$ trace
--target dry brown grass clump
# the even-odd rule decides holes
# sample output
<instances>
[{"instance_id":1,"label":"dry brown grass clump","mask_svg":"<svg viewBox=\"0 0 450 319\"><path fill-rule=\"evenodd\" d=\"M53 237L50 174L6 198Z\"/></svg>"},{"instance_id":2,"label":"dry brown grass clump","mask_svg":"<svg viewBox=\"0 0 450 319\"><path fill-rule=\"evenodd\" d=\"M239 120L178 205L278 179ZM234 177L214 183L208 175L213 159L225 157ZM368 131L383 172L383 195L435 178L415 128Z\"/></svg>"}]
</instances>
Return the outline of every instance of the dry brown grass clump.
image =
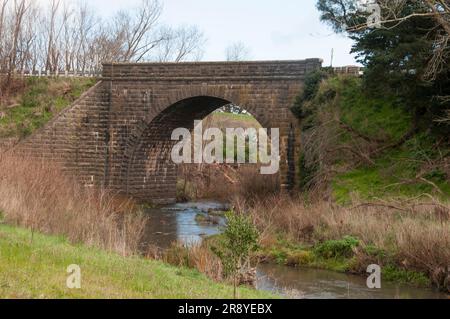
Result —
<instances>
[{"instance_id":1,"label":"dry brown grass clump","mask_svg":"<svg viewBox=\"0 0 450 319\"><path fill-rule=\"evenodd\" d=\"M8 106L17 102L15 99L17 95L22 93L26 89L26 84L24 80L20 78L15 77L9 78L4 75L0 75L0 108L3 106Z\"/></svg>"},{"instance_id":2,"label":"dry brown grass clump","mask_svg":"<svg viewBox=\"0 0 450 319\"><path fill-rule=\"evenodd\" d=\"M224 280L223 268L220 259L212 252L207 243L204 243L188 247L180 243L174 243L170 248L162 253L158 256L152 256L163 260L165 262L178 267L186 267L195 269L204 274L213 280L220 282Z\"/></svg>"},{"instance_id":3,"label":"dry brown grass clump","mask_svg":"<svg viewBox=\"0 0 450 319\"><path fill-rule=\"evenodd\" d=\"M137 249L146 221L135 213L134 203L128 199L119 197L102 190L98 190L84 187L62 173L61 169L53 164L21 157L16 157L10 154L0 156L0 207L6 223L29 228L33 231L38 231L46 234L61 235L65 236L72 242L85 244L125 254L134 253Z\"/></svg>"},{"instance_id":4,"label":"dry brown grass clump","mask_svg":"<svg viewBox=\"0 0 450 319\"><path fill-rule=\"evenodd\" d=\"M434 283L441 287L448 285L450 261L450 203L441 203L433 199L426 200L416 199L408 201L397 201L393 200L389 202L360 203L350 207L343 207L332 203L322 202L307 205L304 200L292 200L291 198L275 197L263 200L249 202L241 199L235 200L235 208L239 211L244 211L250 214L262 233L263 244L269 245L276 241L277 235L281 233L295 242L315 244L330 240L341 239L349 235L358 238L361 242L361 249L358 253L358 258L364 258L382 265L393 263L405 269L427 273ZM364 248L371 246L384 252L383 256L366 255ZM363 267L359 271L366 271Z\"/></svg>"}]
</instances>

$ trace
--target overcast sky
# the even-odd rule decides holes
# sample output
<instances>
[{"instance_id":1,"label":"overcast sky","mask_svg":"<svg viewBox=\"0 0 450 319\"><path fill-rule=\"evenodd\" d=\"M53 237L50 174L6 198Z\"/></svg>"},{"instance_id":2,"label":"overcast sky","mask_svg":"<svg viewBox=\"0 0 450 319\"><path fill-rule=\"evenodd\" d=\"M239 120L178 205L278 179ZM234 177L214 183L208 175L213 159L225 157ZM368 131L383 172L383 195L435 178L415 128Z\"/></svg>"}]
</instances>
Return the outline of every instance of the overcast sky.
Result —
<instances>
[{"instance_id":1,"label":"overcast sky","mask_svg":"<svg viewBox=\"0 0 450 319\"><path fill-rule=\"evenodd\" d=\"M207 40L203 60L208 61L224 60L226 47L231 43L239 41L244 42L251 50L251 60L261 60L323 58L325 67L330 64L331 49L334 49L334 66L355 64L354 58L349 54L352 44L350 40L342 36L333 34L332 30L319 21L319 12L315 9L316 0L162 0L164 7L162 22L172 25L189 24L195 24L205 33ZM98 9L99 14L107 16L120 9L135 6L141 0L94 0L89 3Z\"/></svg>"}]
</instances>

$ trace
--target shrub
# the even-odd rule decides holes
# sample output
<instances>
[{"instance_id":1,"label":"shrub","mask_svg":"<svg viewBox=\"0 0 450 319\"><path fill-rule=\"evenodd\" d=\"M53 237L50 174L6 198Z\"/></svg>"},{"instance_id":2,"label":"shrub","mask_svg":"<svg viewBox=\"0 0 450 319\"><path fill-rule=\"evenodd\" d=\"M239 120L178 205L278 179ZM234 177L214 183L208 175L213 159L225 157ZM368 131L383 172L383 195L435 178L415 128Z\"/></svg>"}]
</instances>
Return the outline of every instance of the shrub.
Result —
<instances>
[{"instance_id":1,"label":"shrub","mask_svg":"<svg viewBox=\"0 0 450 319\"><path fill-rule=\"evenodd\" d=\"M250 254L258 249L258 239L259 235L255 226L247 216L236 214L231 211L226 214L227 224L222 237L218 244L218 245L212 247L213 252L221 259L224 270L226 276L233 278L234 292L234 298L236 298L237 279L241 274L248 273L250 266Z\"/></svg>"},{"instance_id":2,"label":"shrub","mask_svg":"<svg viewBox=\"0 0 450 319\"><path fill-rule=\"evenodd\" d=\"M316 95L319 89L321 81L328 77L328 73L322 69L310 73L306 76L304 84L304 88L301 94L297 97L293 107L292 106L291 111L300 119L304 119L312 114L312 111L305 108L305 102L312 100Z\"/></svg>"},{"instance_id":3,"label":"shrub","mask_svg":"<svg viewBox=\"0 0 450 319\"><path fill-rule=\"evenodd\" d=\"M315 247L314 252L319 256L325 258L347 258L351 257L354 253L354 248L358 246L360 242L355 237L347 236L340 240L330 240L320 244Z\"/></svg>"},{"instance_id":4,"label":"shrub","mask_svg":"<svg viewBox=\"0 0 450 319\"><path fill-rule=\"evenodd\" d=\"M286 260L287 265L297 266L300 265L309 265L312 261L313 263L314 258L313 254L309 251L299 251L291 254L287 257L287 262Z\"/></svg>"}]
</instances>

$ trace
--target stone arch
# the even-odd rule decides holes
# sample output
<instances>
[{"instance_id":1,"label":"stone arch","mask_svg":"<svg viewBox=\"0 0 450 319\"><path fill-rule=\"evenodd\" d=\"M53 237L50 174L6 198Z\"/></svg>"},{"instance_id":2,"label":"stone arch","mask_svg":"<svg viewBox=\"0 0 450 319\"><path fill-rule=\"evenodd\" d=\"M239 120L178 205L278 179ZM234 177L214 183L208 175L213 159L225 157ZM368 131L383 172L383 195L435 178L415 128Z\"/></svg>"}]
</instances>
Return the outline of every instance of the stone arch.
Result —
<instances>
[{"instance_id":1,"label":"stone arch","mask_svg":"<svg viewBox=\"0 0 450 319\"><path fill-rule=\"evenodd\" d=\"M207 91L188 90L175 95L175 98L169 99L168 104L158 115L149 114L141 124L139 132L131 138L127 145L127 152L128 156L124 158L121 174L121 178L127 194L144 201L150 200L157 202L173 201L176 196L177 166L171 161L170 155L173 146L176 142L171 140L171 135L174 129L181 128L193 129L195 120L202 120L207 116L221 107L231 103L238 105L252 114L256 109L253 105L245 106L238 102L234 102L224 98L208 95L194 95L207 93ZM265 117L253 116L263 127L269 123ZM177 98L182 98L173 103ZM191 97L185 98L186 94Z\"/></svg>"},{"instance_id":2,"label":"stone arch","mask_svg":"<svg viewBox=\"0 0 450 319\"><path fill-rule=\"evenodd\" d=\"M218 62L162 63L104 63L101 81L50 123L15 148L16 152L38 157L58 163L68 172L78 178L82 185L106 187L115 192L127 192L141 199L148 200L158 198L171 202L175 190L176 176L162 158L154 157L150 163L141 155L148 145L154 149L167 147L162 137L153 139L148 137L158 137L157 123L166 128L174 125L175 116L170 116L170 109L182 105L193 105L193 99L200 99L200 104L204 103L205 112L216 108L229 101L241 106L247 110L266 128L280 128L280 186L286 190L296 183L296 165L300 156L300 124L290 110L295 98L303 88L306 74L320 68L322 61L318 59L286 61ZM148 181L138 174L135 180L130 178L132 172L137 171L133 165L146 165L154 165L161 175L148 175L156 185L153 190L148 188ZM186 112L185 119L193 120L193 114ZM199 110L196 116L204 115Z\"/></svg>"},{"instance_id":3,"label":"stone arch","mask_svg":"<svg viewBox=\"0 0 450 319\"><path fill-rule=\"evenodd\" d=\"M202 83L204 84L190 85L181 89L177 89L170 92L165 99L156 102L150 113L146 115L144 121L148 124L157 116L172 106L182 101L198 97L206 97L224 100L228 103L233 103L240 106L251 113L264 128L270 126L270 121L268 121L264 107L266 105L261 105L261 100L256 100L248 93L255 89L249 84L230 85L230 84L212 84Z\"/></svg>"}]
</instances>

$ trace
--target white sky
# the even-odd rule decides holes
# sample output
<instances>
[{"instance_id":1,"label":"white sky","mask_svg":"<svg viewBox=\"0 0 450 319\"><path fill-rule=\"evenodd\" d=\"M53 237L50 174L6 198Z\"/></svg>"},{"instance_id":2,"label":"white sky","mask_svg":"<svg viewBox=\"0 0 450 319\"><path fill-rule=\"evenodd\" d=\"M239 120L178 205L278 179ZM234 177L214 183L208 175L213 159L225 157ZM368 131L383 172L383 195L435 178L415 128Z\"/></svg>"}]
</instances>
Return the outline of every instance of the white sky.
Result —
<instances>
[{"instance_id":1,"label":"white sky","mask_svg":"<svg viewBox=\"0 0 450 319\"><path fill-rule=\"evenodd\" d=\"M207 40L203 60L208 61L225 60L225 48L232 43L240 41L245 43L251 50L251 60L260 60L323 58L325 67L330 64L331 49L334 49L334 66L356 64L355 60L349 53L353 42L341 35L335 35L332 30L319 21L319 12L315 9L316 0L160 0L165 4L161 22L174 26L182 24L195 24L205 33ZM89 3L96 8L101 15L108 16L118 10L137 5L140 0L93 0Z\"/></svg>"}]
</instances>

